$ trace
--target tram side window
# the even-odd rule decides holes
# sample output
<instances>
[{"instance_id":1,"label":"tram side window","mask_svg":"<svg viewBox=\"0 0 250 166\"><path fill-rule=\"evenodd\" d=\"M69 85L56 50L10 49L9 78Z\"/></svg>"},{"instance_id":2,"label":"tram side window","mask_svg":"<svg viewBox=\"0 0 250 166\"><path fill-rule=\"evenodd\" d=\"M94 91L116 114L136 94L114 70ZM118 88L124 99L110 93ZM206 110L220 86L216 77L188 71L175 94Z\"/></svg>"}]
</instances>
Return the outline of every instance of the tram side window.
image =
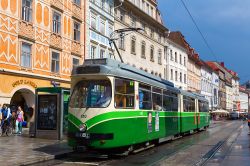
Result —
<instances>
[{"instance_id":1,"label":"tram side window","mask_svg":"<svg viewBox=\"0 0 250 166\"><path fill-rule=\"evenodd\" d=\"M115 79L115 108L134 108L135 92L134 85L134 81L123 79Z\"/></svg>"},{"instance_id":2,"label":"tram side window","mask_svg":"<svg viewBox=\"0 0 250 166\"><path fill-rule=\"evenodd\" d=\"M152 99L153 97L153 110L161 111L162 109L162 90L157 88L153 88Z\"/></svg>"},{"instance_id":3,"label":"tram side window","mask_svg":"<svg viewBox=\"0 0 250 166\"><path fill-rule=\"evenodd\" d=\"M183 111L186 112L195 112L195 100L192 98L185 96L183 96Z\"/></svg>"},{"instance_id":4,"label":"tram side window","mask_svg":"<svg viewBox=\"0 0 250 166\"><path fill-rule=\"evenodd\" d=\"M139 109L147 110L151 110L152 108L151 93L151 87L147 85L141 84L139 84Z\"/></svg>"},{"instance_id":5,"label":"tram side window","mask_svg":"<svg viewBox=\"0 0 250 166\"><path fill-rule=\"evenodd\" d=\"M207 102L201 101L199 99L199 112L208 112L209 110L209 106Z\"/></svg>"},{"instance_id":6,"label":"tram side window","mask_svg":"<svg viewBox=\"0 0 250 166\"><path fill-rule=\"evenodd\" d=\"M178 95L175 93L168 90L164 90L163 95L163 110L165 111L174 112L178 112Z\"/></svg>"}]
</instances>

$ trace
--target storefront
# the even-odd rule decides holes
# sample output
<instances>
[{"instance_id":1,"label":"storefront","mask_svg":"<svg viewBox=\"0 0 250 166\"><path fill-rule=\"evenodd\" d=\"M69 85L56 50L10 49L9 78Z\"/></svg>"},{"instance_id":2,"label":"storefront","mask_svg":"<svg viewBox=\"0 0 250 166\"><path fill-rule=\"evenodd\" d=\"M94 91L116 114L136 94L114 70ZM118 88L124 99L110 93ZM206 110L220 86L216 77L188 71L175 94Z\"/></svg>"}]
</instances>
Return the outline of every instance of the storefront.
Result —
<instances>
[{"instance_id":1,"label":"storefront","mask_svg":"<svg viewBox=\"0 0 250 166\"><path fill-rule=\"evenodd\" d=\"M35 116L35 89L41 87L53 87L55 83L52 79L44 79L40 77L25 76L25 77L20 75L0 74L0 104L9 104L10 108L14 110L18 107L16 106L21 106L24 111L25 121L27 121L27 127L29 127L30 122L34 122ZM63 81L56 81L57 85L61 87L64 87L69 88L70 84L69 85L69 81L65 81L61 80Z\"/></svg>"}]
</instances>

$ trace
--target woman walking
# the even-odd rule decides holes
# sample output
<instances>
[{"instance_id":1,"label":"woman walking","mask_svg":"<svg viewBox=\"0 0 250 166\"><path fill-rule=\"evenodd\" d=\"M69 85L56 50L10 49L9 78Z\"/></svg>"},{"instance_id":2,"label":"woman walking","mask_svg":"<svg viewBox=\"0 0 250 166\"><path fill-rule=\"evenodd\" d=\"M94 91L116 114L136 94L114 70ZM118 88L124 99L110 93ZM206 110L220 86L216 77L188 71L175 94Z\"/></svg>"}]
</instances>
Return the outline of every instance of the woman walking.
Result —
<instances>
[{"instance_id":1,"label":"woman walking","mask_svg":"<svg viewBox=\"0 0 250 166\"><path fill-rule=\"evenodd\" d=\"M17 134L20 134L21 136L22 132L22 123L24 120L24 113L21 107L22 106L18 106L17 115L17 124L19 125L16 126L18 130L17 129Z\"/></svg>"}]
</instances>

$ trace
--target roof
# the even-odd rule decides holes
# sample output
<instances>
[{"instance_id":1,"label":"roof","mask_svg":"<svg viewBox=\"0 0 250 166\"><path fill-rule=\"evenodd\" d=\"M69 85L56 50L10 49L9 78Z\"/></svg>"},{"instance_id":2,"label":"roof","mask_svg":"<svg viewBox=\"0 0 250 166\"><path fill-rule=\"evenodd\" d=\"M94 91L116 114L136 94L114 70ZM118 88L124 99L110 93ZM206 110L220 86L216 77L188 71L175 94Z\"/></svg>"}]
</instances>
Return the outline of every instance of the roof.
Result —
<instances>
[{"instance_id":1,"label":"roof","mask_svg":"<svg viewBox=\"0 0 250 166\"><path fill-rule=\"evenodd\" d=\"M188 42L186 42L184 37L181 32L177 31L175 32L170 32L169 36L168 37L170 40L182 47L186 50L187 50L186 43Z\"/></svg>"}]
</instances>

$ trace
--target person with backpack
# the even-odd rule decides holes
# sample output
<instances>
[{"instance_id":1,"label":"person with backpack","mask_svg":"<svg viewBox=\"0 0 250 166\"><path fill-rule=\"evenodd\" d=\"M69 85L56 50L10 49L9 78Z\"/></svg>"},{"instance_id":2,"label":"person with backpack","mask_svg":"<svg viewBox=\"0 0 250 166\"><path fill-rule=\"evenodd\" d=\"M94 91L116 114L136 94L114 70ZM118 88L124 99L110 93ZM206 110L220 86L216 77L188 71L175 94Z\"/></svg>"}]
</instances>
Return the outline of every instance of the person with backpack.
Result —
<instances>
[{"instance_id":1,"label":"person with backpack","mask_svg":"<svg viewBox=\"0 0 250 166\"><path fill-rule=\"evenodd\" d=\"M6 123L7 123L7 127L8 126L10 125L11 113L10 109L8 108L6 104L3 104L3 106L1 110L2 114L2 120L1 125L3 128L3 124Z\"/></svg>"}]
</instances>

